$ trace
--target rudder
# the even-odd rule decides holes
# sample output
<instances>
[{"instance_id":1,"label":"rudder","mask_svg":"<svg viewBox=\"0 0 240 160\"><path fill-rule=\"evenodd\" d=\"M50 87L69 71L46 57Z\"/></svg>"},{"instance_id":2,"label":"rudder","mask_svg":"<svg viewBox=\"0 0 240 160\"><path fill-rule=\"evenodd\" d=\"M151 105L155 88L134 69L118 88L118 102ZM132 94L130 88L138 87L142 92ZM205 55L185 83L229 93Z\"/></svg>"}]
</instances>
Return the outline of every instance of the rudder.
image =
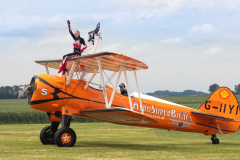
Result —
<instances>
[{"instance_id":1,"label":"rudder","mask_svg":"<svg viewBox=\"0 0 240 160\"><path fill-rule=\"evenodd\" d=\"M230 89L225 87L222 87L218 89L197 109L199 110L206 113L212 114L229 118L239 121L240 121L240 110L237 99Z\"/></svg>"}]
</instances>

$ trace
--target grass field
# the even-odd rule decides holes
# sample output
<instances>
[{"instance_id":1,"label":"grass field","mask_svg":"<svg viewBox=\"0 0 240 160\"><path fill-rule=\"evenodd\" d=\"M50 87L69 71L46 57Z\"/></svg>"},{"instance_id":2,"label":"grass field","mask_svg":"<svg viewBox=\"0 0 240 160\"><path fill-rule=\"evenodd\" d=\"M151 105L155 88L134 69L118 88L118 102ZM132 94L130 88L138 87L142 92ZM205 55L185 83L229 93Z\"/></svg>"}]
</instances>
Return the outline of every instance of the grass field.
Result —
<instances>
[{"instance_id":1,"label":"grass field","mask_svg":"<svg viewBox=\"0 0 240 160\"><path fill-rule=\"evenodd\" d=\"M75 131L77 135L77 141L74 147L70 148L60 148L54 145L42 145L39 139L39 135L42 128L50 123L45 124L15 124L1 125L0 136L0 159L83 159L240 159L240 132L223 136L217 135L220 141L220 145L215 145L211 144L210 136L206 136L198 133L193 133L173 131L169 132L166 130L147 128L118 125L107 123L72 123L71 126ZM37 115L42 113L45 117L45 113L35 111L28 107L26 100L0 100L0 120L2 115L7 115L11 118L11 114L15 114L16 117L22 114L25 115L35 115L35 118L38 119ZM197 97L164 97L164 99L190 107L196 108L204 102L208 96L199 96Z\"/></svg>"},{"instance_id":2,"label":"grass field","mask_svg":"<svg viewBox=\"0 0 240 160\"><path fill-rule=\"evenodd\" d=\"M77 141L74 147L70 148L60 148L54 145L42 145L39 139L39 132L46 124L32 124L10 125L1 125L0 138L0 159L79 159L205 159L239 159L240 155L240 132L224 136L218 135L220 142L219 146L211 144L210 136L206 136L202 134L172 131L169 133L165 130L146 128L117 125L108 123L74 123L70 125L75 131L77 135Z\"/></svg>"}]
</instances>

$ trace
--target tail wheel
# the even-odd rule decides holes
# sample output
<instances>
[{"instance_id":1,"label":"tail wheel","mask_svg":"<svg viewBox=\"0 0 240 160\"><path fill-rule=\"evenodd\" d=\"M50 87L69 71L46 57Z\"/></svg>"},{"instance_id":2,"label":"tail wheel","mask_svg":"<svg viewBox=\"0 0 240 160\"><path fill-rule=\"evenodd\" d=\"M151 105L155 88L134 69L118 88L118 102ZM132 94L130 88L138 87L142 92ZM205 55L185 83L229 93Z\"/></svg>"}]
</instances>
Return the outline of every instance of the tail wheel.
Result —
<instances>
[{"instance_id":1,"label":"tail wheel","mask_svg":"<svg viewBox=\"0 0 240 160\"><path fill-rule=\"evenodd\" d=\"M51 144L55 144L54 139L54 134L51 130L51 127L49 126L45 126L47 127L44 127L40 133L40 139L43 145Z\"/></svg>"},{"instance_id":2,"label":"tail wheel","mask_svg":"<svg viewBox=\"0 0 240 160\"><path fill-rule=\"evenodd\" d=\"M54 137L54 140L57 145L57 146L62 147L71 147L75 144L76 140L76 135L74 131L70 128L66 127L62 127L64 128L59 129L56 133Z\"/></svg>"},{"instance_id":3,"label":"tail wheel","mask_svg":"<svg viewBox=\"0 0 240 160\"><path fill-rule=\"evenodd\" d=\"M219 144L219 139L217 138L211 138L212 142L212 144Z\"/></svg>"}]
</instances>

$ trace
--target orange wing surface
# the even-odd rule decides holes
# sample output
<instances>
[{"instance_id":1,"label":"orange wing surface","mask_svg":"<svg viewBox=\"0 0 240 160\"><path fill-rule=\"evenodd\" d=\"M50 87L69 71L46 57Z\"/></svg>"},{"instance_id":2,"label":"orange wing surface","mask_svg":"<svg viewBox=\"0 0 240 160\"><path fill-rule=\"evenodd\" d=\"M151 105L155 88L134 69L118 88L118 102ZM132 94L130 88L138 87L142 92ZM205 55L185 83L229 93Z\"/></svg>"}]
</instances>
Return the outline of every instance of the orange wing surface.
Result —
<instances>
[{"instance_id":1,"label":"orange wing surface","mask_svg":"<svg viewBox=\"0 0 240 160\"><path fill-rule=\"evenodd\" d=\"M89 110L81 110L80 112L85 115L91 118L95 119L109 122L113 123L130 124L138 123L139 124L147 124L156 123L158 122L154 119L143 114L139 113L135 111L132 111L128 109L124 108L111 108L107 109Z\"/></svg>"},{"instance_id":2,"label":"orange wing surface","mask_svg":"<svg viewBox=\"0 0 240 160\"><path fill-rule=\"evenodd\" d=\"M73 57L68 59L66 69L70 70L74 61L77 61L79 65L76 65L75 71L79 71L82 69L80 68L85 68L85 72L90 73L94 71L91 69L95 69L98 68L98 63L96 59L97 58L101 58L101 64L103 69L111 71L118 71L120 66L123 65L125 66L127 72L128 71L137 70L148 69L148 66L144 63L140 61L130 57L121 54L110 52L102 52L98 53L89 55L83 55L79 57ZM44 60L34 61L37 63L44 66L46 65L51 68L55 69L59 69L60 64L62 63L62 59L59 59L55 60Z\"/></svg>"}]
</instances>

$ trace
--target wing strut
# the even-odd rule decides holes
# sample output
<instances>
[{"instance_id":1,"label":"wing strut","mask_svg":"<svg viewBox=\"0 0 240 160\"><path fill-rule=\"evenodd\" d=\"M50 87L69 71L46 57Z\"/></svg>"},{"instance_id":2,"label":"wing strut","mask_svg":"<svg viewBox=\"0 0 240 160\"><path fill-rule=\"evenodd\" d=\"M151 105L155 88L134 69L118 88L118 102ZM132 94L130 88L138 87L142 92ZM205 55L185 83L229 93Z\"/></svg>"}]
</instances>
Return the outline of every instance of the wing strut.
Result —
<instances>
[{"instance_id":1,"label":"wing strut","mask_svg":"<svg viewBox=\"0 0 240 160\"><path fill-rule=\"evenodd\" d=\"M89 85L98 72L100 70L97 68L94 73L91 77L90 79L84 87L84 90L86 90Z\"/></svg>"},{"instance_id":2,"label":"wing strut","mask_svg":"<svg viewBox=\"0 0 240 160\"><path fill-rule=\"evenodd\" d=\"M123 67L124 66L121 66L119 72L115 85L111 96L110 101L108 105L108 108L111 108L111 105L115 94L116 88L118 85L118 84L121 74Z\"/></svg>"},{"instance_id":3,"label":"wing strut","mask_svg":"<svg viewBox=\"0 0 240 160\"><path fill-rule=\"evenodd\" d=\"M73 75L75 68L75 67L77 63L75 60L73 63L69 74L68 77L66 84L67 88L68 87Z\"/></svg>"},{"instance_id":4,"label":"wing strut","mask_svg":"<svg viewBox=\"0 0 240 160\"><path fill-rule=\"evenodd\" d=\"M218 123L217 124L217 125L221 135L223 135L222 131Z\"/></svg>"},{"instance_id":5,"label":"wing strut","mask_svg":"<svg viewBox=\"0 0 240 160\"><path fill-rule=\"evenodd\" d=\"M101 82L103 90L104 95L105 103L106 108L108 108L108 101L106 92L106 88L104 83L105 81L104 80L102 68L101 63L101 59L97 57L96 60L97 58L99 70L100 72Z\"/></svg>"},{"instance_id":6,"label":"wing strut","mask_svg":"<svg viewBox=\"0 0 240 160\"><path fill-rule=\"evenodd\" d=\"M83 78L86 72L86 71L83 67L82 72L79 79L80 80Z\"/></svg>"},{"instance_id":7,"label":"wing strut","mask_svg":"<svg viewBox=\"0 0 240 160\"><path fill-rule=\"evenodd\" d=\"M48 67L46 62L45 65L45 66L47 74L49 75L49 72Z\"/></svg>"},{"instance_id":8,"label":"wing strut","mask_svg":"<svg viewBox=\"0 0 240 160\"><path fill-rule=\"evenodd\" d=\"M142 113L143 115L144 113L142 106L142 103L140 93L138 83L136 72L134 69L134 73L137 87L139 98L140 106Z\"/></svg>"},{"instance_id":9,"label":"wing strut","mask_svg":"<svg viewBox=\"0 0 240 160\"><path fill-rule=\"evenodd\" d=\"M126 71L125 66L123 66L124 75L127 89L130 106L132 112L133 111L131 99L130 94L128 81Z\"/></svg>"}]
</instances>

